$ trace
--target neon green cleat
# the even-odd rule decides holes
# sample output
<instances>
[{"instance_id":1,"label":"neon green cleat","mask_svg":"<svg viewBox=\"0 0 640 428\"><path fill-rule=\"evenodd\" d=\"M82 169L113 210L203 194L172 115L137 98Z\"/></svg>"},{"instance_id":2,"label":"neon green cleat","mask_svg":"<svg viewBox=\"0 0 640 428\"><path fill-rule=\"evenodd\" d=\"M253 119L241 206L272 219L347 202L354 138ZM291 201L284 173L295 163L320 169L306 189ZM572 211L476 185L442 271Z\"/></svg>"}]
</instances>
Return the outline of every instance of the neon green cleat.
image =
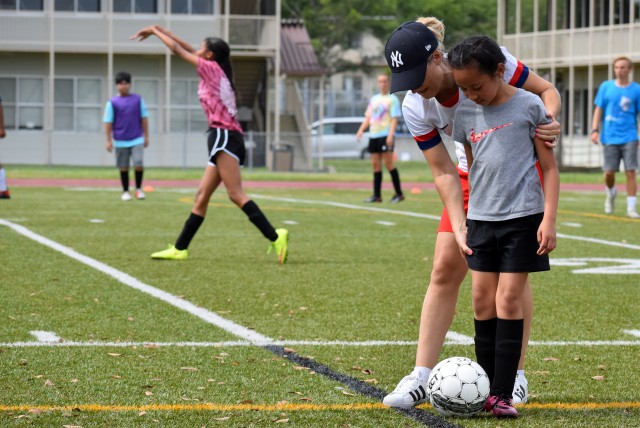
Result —
<instances>
[{"instance_id":1,"label":"neon green cleat","mask_svg":"<svg viewBox=\"0 0 640 428\"><path fill-rule=\"evenodd\" d=\"M276 229L276 233L278 234L278 239L272 243L268 249L268 255L274 249L279 258L279 262L282 264L286 263L288 255L288 229Z\"/></svg>"},{"instance_id":2,"label":"neon green cleat","mask_svg":"<svg viewBox=\"0 0 640 428\"><path fill-rule=\"evenodd\" d=\"M175 246L170 244L166 250L161 251L151 254L151 259L175 260L186 260L188 257L188 249L180 250L176 249Z\"/></svg>"}]
</instances>

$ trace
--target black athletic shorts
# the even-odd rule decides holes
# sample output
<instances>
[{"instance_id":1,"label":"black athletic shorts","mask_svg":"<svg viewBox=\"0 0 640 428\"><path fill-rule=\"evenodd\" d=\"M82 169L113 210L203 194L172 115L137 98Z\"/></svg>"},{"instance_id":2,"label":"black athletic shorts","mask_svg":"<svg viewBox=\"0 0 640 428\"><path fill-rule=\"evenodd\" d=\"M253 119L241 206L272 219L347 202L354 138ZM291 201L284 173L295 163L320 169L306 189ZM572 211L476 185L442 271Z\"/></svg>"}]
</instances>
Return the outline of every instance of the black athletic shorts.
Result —
<instances>
[{"instance_id":1,"label":"black athletic shorts","mask_svg":"<svg viewBox=\"0 0 640 428\"><path fill-rule=\"evenodd\" d=\"M209 165L215 166L215 157L219 152L224 151L237 159L240 165L244 165L246 153L244 142L243 134L239 132L218 128L209 128L208 133L208 141Z\"/></svg>"},{"instance_id":2,"label":"black athletic shorts","mask_svg":"<svg viewBox=\"0 0 640 428\"><path fill-rule=\"evenodd\" d=\"M369 143L368 150L369 153L378 153L393 152L393 146L388 146L386 142L387 137L373 138L369 139Z\"/></svg>"},{"instance_id":3,"label":"black athletic shorts","mask_svg":"<svg viewBox=\"0 0 640 428\"><path fill-rule=\"evenodd\" d=\"M548 255L536 255L539 245L537 241L537 231L542 220L543 213L502 221L483 221L467 219L467 244L473 251L473 255L466 255L469 269L484 272L507 272L512 273L545 271L550 270Z\"/></svg>"}]
</instances>

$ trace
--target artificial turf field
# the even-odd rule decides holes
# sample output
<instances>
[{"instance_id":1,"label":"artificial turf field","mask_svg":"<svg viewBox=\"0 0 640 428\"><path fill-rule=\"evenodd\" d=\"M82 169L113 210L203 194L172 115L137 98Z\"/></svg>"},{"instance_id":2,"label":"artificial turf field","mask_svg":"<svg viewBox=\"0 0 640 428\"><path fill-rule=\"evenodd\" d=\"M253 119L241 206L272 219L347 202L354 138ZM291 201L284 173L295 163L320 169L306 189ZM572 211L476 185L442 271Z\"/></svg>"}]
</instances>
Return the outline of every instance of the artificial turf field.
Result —
<instances>
[{"instance_id":1,"label":"artificial turf field","mask_svg":"<svg viewBox=\"0 0 640 428\"><path fill-rule=\"evenodd\" d=\"M379 398L413 369L419 316L431 266L437 221L442 206L435 190L410 195L400 204L362 204L370 189L246 188L274 224L290 229L290 262L280 266L274 254L266 255L267 242L222 190L213 197L206 221L193 241L188 261L153 261L148 255L174 242L191 207L194 188L158 188L143 201L121 202L115 188L12 188L12 200L0 201L0 427L79 427L264 427L268 426L329 427L498 427L640 427L640 221L602 214L602 192L562 192L558 222L559 246L551 255L552 271L532 275L536 310L526 367L531 403L519 407L521 418L504 422L485 415L471 419L440 418L428 404L413 412L400 412L381 406ZM459 355L473 357L473 326L469 275L462 287L451 335L442 352L442 358Z\"/></svg>"}]
</instances>

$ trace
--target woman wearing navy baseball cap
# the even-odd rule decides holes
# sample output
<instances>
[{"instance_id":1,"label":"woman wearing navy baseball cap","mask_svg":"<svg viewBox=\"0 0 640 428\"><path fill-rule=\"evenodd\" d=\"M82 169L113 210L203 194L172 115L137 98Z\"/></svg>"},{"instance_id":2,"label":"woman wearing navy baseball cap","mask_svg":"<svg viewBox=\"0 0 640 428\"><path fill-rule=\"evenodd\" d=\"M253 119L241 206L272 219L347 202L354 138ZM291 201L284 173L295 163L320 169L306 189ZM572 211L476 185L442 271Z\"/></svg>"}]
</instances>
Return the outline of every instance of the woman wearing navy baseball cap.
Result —
<instances>
[{"instance_id":1,"label":"woman wearing navy baseball cap","mask_svg":"<svg viewBox=\"0 0 640 428\"><path fill-rule=\"evenodd\" d=\"M431 168L436 186L445 205L437 232L431 276L422 309L415 369L403 378L392 393L384 397L383 403L392 407L410 408L427 400L427 380L431 370L437 362L444 339L453 319L460 285L467 273L467 264L459 249L460 247L469 255L471 250L465 245L460 245L460 239L466 239L466 216L459 211L463 195L466 210L469 195L467 162L463 146L456 143L457 169L453 163L442 140L441 133L451 136L454 115L458 105L465 97L456 84L442 42L444 38L444 24L435 17L425 17L402 24L392 33L385 46L385 57L391 72L391 92L408 91L403 101L402 110L405 122ZM560 95L553 85L532 71L502 48L506 59L504 80L512 86L520 87L541 97L552 123L537 127L536 134L548 142L548 147L553 148L560 132L560 124L554 119L560 112L561 104ZM514 403L525 403L528 398L528 386L524 373L524 357L529 336L533 309L531 288L528 282L525 290L523 343L518 373L513 393ZM456 192L453 186L461 186Z\"/></svg>"}]
</instances>

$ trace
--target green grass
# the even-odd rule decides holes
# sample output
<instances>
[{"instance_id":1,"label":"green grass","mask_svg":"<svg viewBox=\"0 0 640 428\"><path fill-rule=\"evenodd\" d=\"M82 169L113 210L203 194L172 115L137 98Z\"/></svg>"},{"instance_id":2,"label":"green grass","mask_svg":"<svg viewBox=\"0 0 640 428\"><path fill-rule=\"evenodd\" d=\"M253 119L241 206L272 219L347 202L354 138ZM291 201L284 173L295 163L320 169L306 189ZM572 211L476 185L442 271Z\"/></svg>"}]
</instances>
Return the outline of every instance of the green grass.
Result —
<instances>
[{"instance_id":1,"label":"green grass","mask_svg":"<svg viewBox=\"0 0 640 428\"><path fill-rule=\"evenodd\" d=\"M121 202L117 191L102 189L83 191L13 187L11 200L0 202L0 218L19 224L38 234L270 338L291 341L416 341L422 302L432 262L436 221L402 215L402 211L439 215L442 204L434 191L409 196L403 204L375 206L400 211L394 214L323 205L324 200L358 205L371 189L246 189L276 226L292 220L289 264L280 267L273 255L266 255L267 242L222 192L214 196L205 222L190 247L191 258L184 262L151 261L149 254L174 241L190 209L193 192L158 187L144 202ZM261 348L245 346L198 347L192 346L149 347L137 346L29 347L0 346L0 406L28 406L0 411L0 427L56 427L66 425L89 427L210 427L287 426L310 427L416 427L424 425L389 409L341 410L336 405L378 403L337 382L298 366ZM129 287L111 277L0 225L1 284L0 341L6 343L33 341L32 330L52 331L68 342L234 342L237 337L175 307ZM531 405L521 407L521 419L499 422L489 417L450 421L463 427L529 427L638 426L640 397L636 382L638 346L585 346L530 345L526 367L532 395ZM532 337L533 341L618 341L635 339L622 330L640 330L637 267L633 274L577 274L572 272L585 266L554 266L551 272L532 275L536 308ZM368 346L290 345L300 355L388 391L414 367L415 345ZM572 236L640 246L639 221L601 215L602 195L590 193L562 193L557 232ZM637 249L561 237L551 259L586 258L640 259ZM141 406L157 404L273 405L282 402L326 406L325 410L146 410ZM462 286L452 331L473 336L469 277ZM113 169L53 168L60 176L113 178ZM49 169L7 166L8 176L44 177ZM472 346L444 345L441 358L457 355L473 357ZM72 410L83 405L134 406L133 410ZM263 199L260 195L319 201L318 204ZM37 406L70 406L67 410L27 412ZM589 410L569 408L575 403L595 403L605 407ZM177 170L161 170L177 178L198 178ZM630 402L636 405L615 409L619 402ZM606 262L591 262L587 267L612 265ZM377 221L394 222L393 226L381 226Z\"/></svg>"}]
</instances>

